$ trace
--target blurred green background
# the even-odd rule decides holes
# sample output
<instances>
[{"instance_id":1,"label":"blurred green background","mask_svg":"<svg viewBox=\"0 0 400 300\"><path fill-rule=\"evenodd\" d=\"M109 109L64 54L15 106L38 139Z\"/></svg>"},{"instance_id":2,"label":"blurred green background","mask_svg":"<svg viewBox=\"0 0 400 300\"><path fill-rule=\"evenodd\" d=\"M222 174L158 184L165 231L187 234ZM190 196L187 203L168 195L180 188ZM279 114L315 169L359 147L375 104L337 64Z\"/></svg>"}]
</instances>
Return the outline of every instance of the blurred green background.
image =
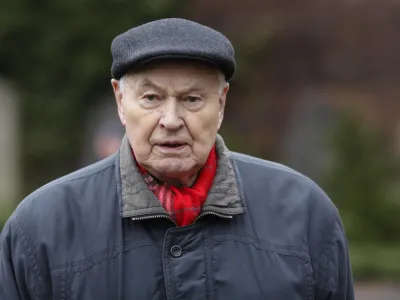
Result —
<instances>
[{"instance_id":1,"label":"blurred green background","mask_svg":"<svg viewBox=\"0 0 400 300\"><path fill-rule=\"evenodd\" d=\"M203 23L223 32L232 40L236 50L238 70L232 81L224 124L221 132L231 150L243 152L286 164L309 176L324 188L340 210L348 237L355 278L359 281L400 281L400 84L400 42L398 38L400 3L393 1L344 1L299 0L261 1L162 0L142 1L110 0L44 0L40 1L14 0L0 3L0 228L21 199L44 183L104 157L116 149L122 131L117 121L110 82L110 43L116 35L141 23L163 17L182 17Z\"/></svg>"}]
</instances>

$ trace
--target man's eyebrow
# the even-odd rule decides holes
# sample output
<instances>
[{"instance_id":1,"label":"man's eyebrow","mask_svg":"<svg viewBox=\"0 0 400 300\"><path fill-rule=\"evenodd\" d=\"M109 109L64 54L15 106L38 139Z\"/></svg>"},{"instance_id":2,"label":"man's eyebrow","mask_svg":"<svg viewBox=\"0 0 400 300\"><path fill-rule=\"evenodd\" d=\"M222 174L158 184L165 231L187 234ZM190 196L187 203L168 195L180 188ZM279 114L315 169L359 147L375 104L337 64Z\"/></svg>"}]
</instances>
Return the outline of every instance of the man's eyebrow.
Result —
<instances>
[{"instance_id":1,"label":"man's eyebrow","mask_svg":"<svg viewBox=\"0 0 400 300\"><path fill-rule=\"evenodd\" d=\"M137 81L137 86L140 88L151 88L160 92L165 93L167 92L167 89L158 85L154 82L147 78L145 78ZM190 84L186 84L183 88L178 91L175 91L179 94L186 94L192 92L204 92L204 88L200 85L197 83L188 83Z\"/></svg>"},{"instance_id":2,"label":"man's eyebrow","mask_svg":"<svg viewBox=\"0 0 400 300\"><path fill-rule=\"evenodd\" d=\"M189 83L184 85L184 87L181 87L183 88L179 90L179 93L184 94L186 94L192 92L204 92L205 89L197 82L193 83L191 82Z\"/></svg>"},{"instance_id":3,"label":"man's eyebrow","mask_svg":"<svg viewBox=\"0 0 400 300\"><path fill-rule=\"evenodd\" d=\"M138 84L138 86L143 88L147 87L148 88L152 88L156 90L161 92L165 92L166 90L166 89L158 85L152 81L146 78L139 80L137 84Z\"/></svg>"},{"instance_id":4,"label":"man's eyebrow","mask_svg":"<svg viewBox=\"0 0 400 300\"><path fill-rule=\"evenodd\" d=\"M196 85L192 85L194 86L190 86L186 87L179 91L180 93L185 94L192 92L203 92L204 90L205 89L201 87Z\"/></svg>"}]
</instances>

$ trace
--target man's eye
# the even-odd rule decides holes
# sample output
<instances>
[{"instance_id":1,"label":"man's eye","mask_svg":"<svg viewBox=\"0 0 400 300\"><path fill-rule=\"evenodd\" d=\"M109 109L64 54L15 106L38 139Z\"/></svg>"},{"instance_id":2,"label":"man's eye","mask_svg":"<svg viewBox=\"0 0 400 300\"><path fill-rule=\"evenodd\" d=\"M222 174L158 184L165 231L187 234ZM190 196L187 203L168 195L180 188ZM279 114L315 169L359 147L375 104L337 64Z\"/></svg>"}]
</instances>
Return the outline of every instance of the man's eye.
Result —
<instances>
[{"instance_id":1,"label":"man's eye","mask_svg":"<svg viewBox=\"0 0 400 300\"><path fill-rule=\"evenodd\" d=\"M186 99L187 101L191 103L195 103L200 100L200 98L195 96L188 96Z\"/></svg>"},{"instance_id":2,"label":"man's eye","mask_svg":"<svg viewBox=\"0 0 400 300\"><path fill-rule=\"evenodd\" d=\"M154 94L148 94L150 95L145 95L144 98L145 99L149 101L155 101L160 100L160 97Z\"/></svg>"}]
</instances>

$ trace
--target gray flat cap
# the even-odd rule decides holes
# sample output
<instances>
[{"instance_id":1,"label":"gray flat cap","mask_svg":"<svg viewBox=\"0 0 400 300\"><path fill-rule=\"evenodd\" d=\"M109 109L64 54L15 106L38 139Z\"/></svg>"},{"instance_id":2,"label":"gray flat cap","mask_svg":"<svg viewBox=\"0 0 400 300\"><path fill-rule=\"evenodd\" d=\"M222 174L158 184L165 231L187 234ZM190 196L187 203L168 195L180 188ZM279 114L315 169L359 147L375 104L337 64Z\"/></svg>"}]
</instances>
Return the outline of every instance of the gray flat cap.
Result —
<instances>
[{"instance_id":1,"label":"gray flat cap","mask_svg":"<svg viewBox=\"0 0 400 300\"><path fill-rule=\"evenodd\" d=\"M120 78L129 70L135 67L152 61L164 59L187 59L200 61L211 64L218 68L224 73L227 80L231 78L235 70L234 48L228 38L216 30L189 20L174 18L168 18L154 21L135 27L116 37L112 42L111 49L113 60L111 71L112 76L116 79Z\"/></svg>"}]
</instances>

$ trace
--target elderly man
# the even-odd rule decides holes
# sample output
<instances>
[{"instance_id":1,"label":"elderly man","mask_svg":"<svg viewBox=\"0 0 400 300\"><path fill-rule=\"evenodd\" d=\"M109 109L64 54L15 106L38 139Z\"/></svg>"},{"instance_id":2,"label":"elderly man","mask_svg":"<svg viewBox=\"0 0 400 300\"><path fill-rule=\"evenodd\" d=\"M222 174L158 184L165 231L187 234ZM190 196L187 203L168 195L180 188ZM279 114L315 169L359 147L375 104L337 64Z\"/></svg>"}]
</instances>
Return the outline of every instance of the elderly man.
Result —
<instances>
[{"instance_id":1,"label":"elderly man","mask_svg":"<svg viewBox=\"0 0 400 300\"><path fill-rule=\"evenodd\" d=\"M121 121L126 129L126 135L118 153L95 164L59 179L41 188L26 198L10 218L1 236L0 277L0 300L51 299L64 300L171 299L258 299L291 300L354 299L351 273L346 241L338 211L321 189L309 179L284 166L242 154L229 152L218 132L222 122L230 78L235 71L234 50L227 38L213 29L182 19L165 19L148 23L132 29L115 38L112 44L112 84Z\"/></svg>"}]
</instances>

